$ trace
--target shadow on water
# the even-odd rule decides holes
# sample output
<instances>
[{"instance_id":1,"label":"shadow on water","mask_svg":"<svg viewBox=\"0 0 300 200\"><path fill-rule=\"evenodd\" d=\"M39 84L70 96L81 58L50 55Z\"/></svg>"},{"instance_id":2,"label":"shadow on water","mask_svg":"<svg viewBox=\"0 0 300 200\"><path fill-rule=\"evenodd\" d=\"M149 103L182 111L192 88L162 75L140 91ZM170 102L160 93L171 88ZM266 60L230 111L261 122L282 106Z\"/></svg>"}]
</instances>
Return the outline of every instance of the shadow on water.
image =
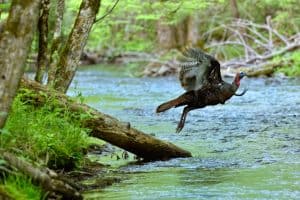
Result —
<instances>
[{"instance_id":1,"label":"shadow on water","mask_svg":"<svg viewBox=\"0 0 300 200\"><path fill-rule=\"evenodd\" d=\"M91 191L86 194L86 199L208 199L237 199L241 198L272 199L297 199L300 194L300 134L300 79L244 79L241 86L249 88L247 94L241 97L234 97L226 104L197 110L190 112L184 129L181 134L175 134L175 129L181 113L181 108L173 109L165 113L158 115L154 112L157 105L179 95L183 92L176 77L150 78L138 78L130 76L119 69L110 71L103 67L96 67L83 69L78 72L69 94L73 95L82 94L88 104L102 111L118 118L147 133L152 134L161 139L170 141L192 152L194 158L174 159L164 162L160 161L140 164L132 163L133 159L125 160L121 159L112 163L110 159L100 161L107 162L118 169L118 173L123 176L124 180L109 187L96 191Z\"/></svg>"}]
</instances>

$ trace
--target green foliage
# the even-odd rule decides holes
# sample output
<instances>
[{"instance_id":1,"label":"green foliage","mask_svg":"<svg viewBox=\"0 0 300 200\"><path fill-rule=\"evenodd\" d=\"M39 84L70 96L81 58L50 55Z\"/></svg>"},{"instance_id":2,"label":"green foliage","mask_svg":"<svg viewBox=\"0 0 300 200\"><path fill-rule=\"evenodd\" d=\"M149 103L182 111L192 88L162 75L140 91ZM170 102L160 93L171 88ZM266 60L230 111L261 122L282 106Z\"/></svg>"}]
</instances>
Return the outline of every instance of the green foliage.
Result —
<instances>
[{"instance_id":1,"label":"green foliage","mask_svg":"<svg viewBox=\"0 0 300 200\"><path fill-rule=\"evenodd\" d=\"M202 22L199 27L199 34L203 34L214 28L220 25L223 25L231 21L233 16L231 8L228 1L218 0L220 1L209 1L195 0L187 1L171 0L167 1L151 0L142 1L138 0L124 0L119 2L115 9L109 15L99 22L95 24L89 37L87 47L90 49L96 49L101 50L112 49L117 52L126 51L145 51L150 52L155 50L157 41L156 37L157 22L175 25L177 24L188 16L194 16ZM286 0L282 1L278 0L272 1L268 0L258 1L237 1L240 18L252 20L257 23L265 23L266 16L270 15L274 24L274 28L287 34L294 34L300 26L300 9L295 0ZM115 2L103 0L98 18L106 14ZM228 58L243 53L240 49L236 49L241 52L237 52L229 53ZM218 40L220 36L214 34L210 40ZM203 35L204 42L207 38Z\"/></svg>"},{"instance_id":2,"label":"green foliage","mask_svg":"<svg viewBox=\"0 0 300 200\"><path fill-rule=\"evenodd\" d=\"M278 70L278 72L281 72L288 76L300 76L300 52L298 51L291 54L286 56L287 57L278 57L274 59L277 60L278 60L284 63Z\"/></svg>"},{"instance_id":3,"label":"green foliage","mask_svg":"<svg viewBox=\"0 0 300 200\"><path fill-rule=\"evenodd\" d=\"M108 14L105 18L94 24L87 43L86 48L92 50L109 52L110 51L117 53L125 51L139 51L152 52L157 50L157 26L158 22L163 24L176 25L188 16L192 16L196 18L200 21L198 28L200 36L200 40L204 43L208 41L219 41L223 35L223 32L216 35L211 35L209 39L206 33L218 26L226 24L232 20L233 14L229 1L219 0L215 1L193 0L186 1L176 0L121 0L117 5L112 12ZM240 18L252 20L256 23L265 23L266 16L272 16L273 27L277 29L280 33L291 35L299 31L300 23L300 8L297 4L297 0L237 0L238 9ZM73 0L65 1L65 8L62 32L63 32L63 43L66 39L72 28L80 6L81 1ZM102 0L100 10L97 19L107 14L116 1L106 0ZM51 4L49 24L49 38L52 39L55 18L54 13L57 0L53 0ZM233 49L229 54L224 56L229 58L244 52L236 53ZM35 39L32 50L37 51L37 40ZM6 16L7 10L1 14ZM206 47L202 43L200 47Z\"/></svg>"},{"instance_id":4,"label":"green foliage","mask_svg":"<svg viewBox=\"0 0 300 200\"><path fill-rule=\"evenodd\" d=\"M9 10L11 3L12 2L9 1L5 2L0 2L0 21L6 19L8 15Z\"/></svg>"},{"instance_id":5,"label":"green foliage","mask_svg":"<svg viewBox=\"0 0 300 200\"><path fill-rule=\"evenodd\" d=\"M15 100L10 114L8 120L0 137L0 146L9 149L18 150L31 159L41 161L50 167L55 168L61 168L70 169L75 167L80 161L83 156L83 151L87 146L88 130L81 127L78 119L69 112L55 106L55 100L49 99L44 106L36 108L30 105L27 105L21 101L22 95L19 95Z\"/></svg>"},{"instance_id":6,"label":"green foliage","mask_svg":"<svg viewBox=\"0 0 300 200\"><path fill-rule=\"evenodd\" d=\"M121 0L111 14L94 25L88 40L87 47L91 49L113 49L116 51L144 51L149 52L155 50L156 36L156 27L158 21L169 24L175 24L190 14L198 12L210 4L205 1L200 0L182 1L177 0L169 1L158 1L148 0L144 1L136 0ZM98 14L98 18L106 14L113 4L113 2L105 0L101 2L100 14Z\"/></svg>"},{"instance_id":7,"label":"green foliage","mask_svg":"<svg viewBox=\"0 0 300 200\"><path fill-rule=\"evenodd\" d=\"M121 0L112 12L94 25L88 39L87 48L93 50L104 50L102 51L112 50L116 52L129 51L142 51L151 52L156 50L157 42L156 38L158 22L161 23L176 25L188 16L193 16L200 20L201 22L198 28L201 39L205 42L207 38L203 34L220 25L224 25L233 19L233 12L229 1L219 0L215 1L193 0L186 1L178 0ZM290 35L298 31L300 26L300 7L295 5L299 2L296 0L237 0L237 4L240 18L252 20L256 23L264 23L267 16L271 16L274 27L280 32ZM65 2L65 8L63 26L63 35L64 41L70 32L78 12L81 2L77 0L69 0ZM101 3L100 11L97 17L98 19L109 12L115 2L110 0L102 0ZM50 30L49 37L52 38L52 33L55 19L54 12L57 0L52 0L51 4L49 26ZM10 3L1 3L0 8L2 8L1 20L7 15ZM214 35L209 40L216 40L220 39L218 35ZM33 50L37 52L37 44L33 44Z\"/></svg>"},{"instance_id":8,"label":"green foliage","mask_svg":"<svg viewBox=\"0 0 300 200\"><path fill-rule=\"evenodd\" d=\"M19 200L40 200L43 196L42 190L38 187L32 184L30 179L24 176L18 175L10 175L5 180L3 185L0 185L0 190L2 190L6 192L12 199Z\"/></svg>"},{"instance_id":9,"label":"green foliage","mask_svg":"<svg viewBox=\"0 0 300 200\"><path fill-rule=\"evenodd\" d=\"M241 57L243 56L244 50L242 46L236 46L224 45L226 46L221 46L215 50L217 51L215 52L213 52L217 55L219 55L218 59L223 60L229 60L234 58Z\"/></svg>"}]
</instances>

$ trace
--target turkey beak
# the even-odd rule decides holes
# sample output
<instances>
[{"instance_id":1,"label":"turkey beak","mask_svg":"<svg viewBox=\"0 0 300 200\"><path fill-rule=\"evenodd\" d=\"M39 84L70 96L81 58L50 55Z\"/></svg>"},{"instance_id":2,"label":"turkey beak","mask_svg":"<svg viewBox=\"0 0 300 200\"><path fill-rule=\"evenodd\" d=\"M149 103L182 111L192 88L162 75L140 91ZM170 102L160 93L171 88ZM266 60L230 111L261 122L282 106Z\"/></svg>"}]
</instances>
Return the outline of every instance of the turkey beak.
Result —
<instances>
[{"instance_id":1,"label":"turkey beak","mask_svg":"<svg viewBox=\"0 0 300 200\"><path fill-rule=\"evenodd\" d=\"M233 95L238 96L242 96L249 90L247 88L243 90L240 94L236 93Z\"/></svg>"},{"instance_id":2,"label":"turkey beak","mask_svg":"<svg viewBox=\"0 0 300 200\"><path fill-rule=\"evenodd\" d=\"M243 73L240 73L240 79L241 79L246 76L247 77L248 76L245 72L241 72Z\"/></svg>"}]
</instances>

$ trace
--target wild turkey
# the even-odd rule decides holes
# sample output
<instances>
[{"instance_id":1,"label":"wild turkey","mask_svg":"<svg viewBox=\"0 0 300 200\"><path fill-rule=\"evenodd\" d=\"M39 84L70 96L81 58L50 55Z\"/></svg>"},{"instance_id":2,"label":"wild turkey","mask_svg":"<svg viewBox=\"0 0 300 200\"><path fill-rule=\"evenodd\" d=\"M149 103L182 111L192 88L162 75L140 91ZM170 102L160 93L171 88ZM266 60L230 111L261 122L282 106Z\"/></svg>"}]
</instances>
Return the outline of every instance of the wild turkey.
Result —
<instances>
[{"instance_id":1,"label":"wild turkey","mask_svg":"<svg viewBox=\"0 0 300 200\"><path fill-rule=\"evenodd\" d=\"M189 111L196 109L205 107L209 105L223 104L234 95L241 96L245 94L247 90L245 90L240 94L235 94L240 85L240 81L246 74L243 72L237 73L232 83L228 83L222 80L220 70L220 65L218 61L213 57L205 53L199 49L190 48L183 53L184 57L181 61L181 69L179 73L179 79L183 88L187 91L180 96L174 99L164 103L157 107L156 112L158 113L163 112L169 109L174 107L185 106L182 113L181 118L178 124L176 131L178 134L184 126L187 115Z\"/></svg>"}]
</instances>

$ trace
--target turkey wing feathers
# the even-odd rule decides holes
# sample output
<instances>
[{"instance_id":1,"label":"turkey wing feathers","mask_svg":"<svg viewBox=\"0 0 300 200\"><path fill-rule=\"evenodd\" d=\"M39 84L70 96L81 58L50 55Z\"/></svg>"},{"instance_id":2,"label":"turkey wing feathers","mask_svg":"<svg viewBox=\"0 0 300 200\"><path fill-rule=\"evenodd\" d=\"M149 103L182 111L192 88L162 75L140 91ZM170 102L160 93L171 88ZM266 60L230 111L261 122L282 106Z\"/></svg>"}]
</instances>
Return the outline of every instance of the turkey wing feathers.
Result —
<instances>
[{"instance_id":1,"label":"turkey wing feathers","mask_svg":"<svg viewBox=\"0 0 300 200\"><path fill-rule=\"evenodd\" d=\"M180 66L181 66L179 74L179 79L182 86L186 91L193 91L201 89L204 85L209 84L217 84L222 82L220 71L220 65L218 61L213 57L203 52L201 49L191 48L182 53L184 57L181 59Z\"/></svg>"}]
</instances>

